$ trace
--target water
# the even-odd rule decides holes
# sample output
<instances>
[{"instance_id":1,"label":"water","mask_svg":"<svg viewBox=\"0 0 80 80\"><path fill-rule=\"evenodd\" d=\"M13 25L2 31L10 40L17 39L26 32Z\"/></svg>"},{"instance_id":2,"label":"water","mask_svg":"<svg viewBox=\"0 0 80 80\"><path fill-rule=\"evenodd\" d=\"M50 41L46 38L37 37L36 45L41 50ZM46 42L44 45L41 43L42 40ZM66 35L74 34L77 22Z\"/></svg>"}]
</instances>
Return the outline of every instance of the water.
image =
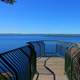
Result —
<instances>
[{"instance_id":1,"label":"water","mask_svg":"<svg viewBox=\"0 0 80 80\"><path fill-rule=\"evenodd\" d=\"M26 45L26 42L30 41L43 40L61 40L69 42L80 42L80 36L59 36L61 35L57 36L53 36L43 35L0 35L0 53L6 52L6 51L20 47Z\"/></svg>"}]
</instances>

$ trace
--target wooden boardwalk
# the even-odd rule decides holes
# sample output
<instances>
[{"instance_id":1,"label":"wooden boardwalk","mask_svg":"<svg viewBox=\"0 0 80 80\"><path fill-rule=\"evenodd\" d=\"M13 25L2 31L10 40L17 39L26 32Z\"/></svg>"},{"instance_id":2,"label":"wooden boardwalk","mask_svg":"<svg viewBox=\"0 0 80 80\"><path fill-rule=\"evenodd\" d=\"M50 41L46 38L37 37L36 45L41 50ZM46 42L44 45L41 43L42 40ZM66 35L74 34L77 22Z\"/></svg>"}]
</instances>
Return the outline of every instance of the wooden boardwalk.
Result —
<instances>
[{"instance_id":1,"label":"wooden boardwalk","mask_svg":"<svg viewBox=\"0 0 80 80\"><path fill-rule=\"evenodd\" d=\"M37 78L37 80L68 80L67 76L65 75L65 71L64 71L64 59L59 57L50 57L49 59L48 57L42 57L42 58L39 58L37 59L37 70L39 74L38 78ZM37 74L35 74L36 77L33 78L33 80L36 80ZM51 70L50 72L46 67L48 67ZM53 74L51 73L52 70ZM46 65L45 62L46 62ZM54 75L54 74L56 74ZM54 77L54 76L56 76ZM46 66L46 67L45 66ZM55 79L54 79L55 78Z\"/></svg>"}]
</instances>

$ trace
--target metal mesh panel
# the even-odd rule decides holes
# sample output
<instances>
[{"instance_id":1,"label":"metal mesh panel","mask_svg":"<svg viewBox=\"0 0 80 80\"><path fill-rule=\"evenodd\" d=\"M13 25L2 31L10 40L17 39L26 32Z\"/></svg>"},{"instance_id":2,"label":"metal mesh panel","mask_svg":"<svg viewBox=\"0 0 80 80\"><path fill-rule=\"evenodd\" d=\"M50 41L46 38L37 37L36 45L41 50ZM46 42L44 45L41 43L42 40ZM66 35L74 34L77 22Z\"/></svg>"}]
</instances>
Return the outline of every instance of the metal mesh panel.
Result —
<instances>
[{"instance_id":1,"label":"metal mesh panel","mask_svg":"<svg viewBox=\"0 0 80 80\"><path fill-rule=\"evenodd\" d=\"M39 44L35 41L33 42L29 42L28 44L32 45L34 48L36 52L38 58L39 57L41 56L40 52L40 48Z\"/></svg>"},{"instance_id":2,"label":"metal mesh panel","mask_svg":"<svg viewBox=\"0 0 80 80\"><path fill-rule=\"evenodd\" d=\"M45 56L55 56L64 57L66 50L66 42L62 41L56 41L52 40L54 41L44 41L45 45Z\"/></svg>"},{"instance_id":3,"label":"metal mesh panel","mask_svg":"<svg viewBox=\"0 0 80 80\"><path fill-rule=\"evenodd\" d=\"M79 64L80 61L79 62L80 59L80 47L75 43L71 45L68 49L67 53L65 55L65 70L70 80L80 80L80 76L79 78L80 72L80 67L79 69L80 65L80 62Z\"/></svg>"},{"instance_id":4,"label":"metal mesh panel","mask_svg":"<svg viewBox=\"0 0 80 80\"><path fill-rule=\"evenodd\" d=\"M27 54L31 56L29 56L30 59L30 63L29 61L31 68L31 75L30 73L31 77L31 80L36 72L37 72L36 67L36 53L33 46L32 45L28 45L28 47L24 47L20 49L25 53L26 56ZM26 52L27 49L31 49L29 50L31 51L28 50L28 52ZM30 53L31 53L31 54L30 55Z\"/></svg>"},{"instance_id":5,"label":"metal mesh panel","mask_svg":"<svg viewBox=\"0 0 80 80\"><path fill-rule=\"evenodd\" d=\"M5 53L0 54L0 79L5 80L31 80L34 75L34 72L36 72L36 55L34 49L30 46L29 45L24 47L23 47L9 51ZM33 68L35 69L32 69Z\"/></svg>"},{"instance_id":6,"label":"metal mesh panel","mask_svg":"<svg viewBox=\"0 0 80 80\"><path fill-rule=\"evenodd\" d=\"M40 53L41 57L44 57L45 55L45 45L43 41L38 41L37 43L39 44L40 48L40 52L41 54Z\"/></svg>"},{"instance_id":7,"label":"metal mesh panel","mask_svg":"<svg viewBox=\"0 0 80 80\"><path fill-rule=\"evenodd\" d=\"M32 45L34 47L37 57L40 57L46 55L44 54L45 52L44 53L45 46L43 41L34 41L32 42L28 42L28 44Z\"/></svg>"},{"instance_id":8,"label":"metal mesh panel","mask_svg":"<svg viewBox=\"0 0 80 80\"><path fill-rule=\"evenodd\" d=\"M58 56L61 56L62 55L62 51L63 49L61 44L59 43L57 43L56 52Z\"/></svg>"},{"instance_id":9,"label":"metal mesh panel","mask_svg":"<svg viewBox=\"0 0 80 80\"><path fill-rule=\"evenodd\" d=\"M44 41L45 47L45 56L55 56L56 54L56 42L52 41Z\"/></svg>"},{"instance_id":10,"label":"metal mesh panel","mask_svg":"<svg viewBox=\"0 0 80 80\"><path fill-rule=\"evenodd\" d=\"M75 55L72 59L73 62L72 67L72 78L73 80L77 79L75 80L80 80L80 49L76 51L75 54Z\"/></svg>"},{"instance_id":11,"label":"metal mesh panel","mask_svg":"<svg viewBox=\"0 0 80 80\"><path fill-rule=\"evenodd\" d=\"M58 41L57 46L56 50L58 51L56 51L58 56L64 57L67 49L67 43L65 42L59 42Z\"/></svg>"},{"instance_id":12,"label":"metal mesh panel","mask_svg":"<svg viewBox=\"0 0 80 80\"><path fill-rule=\"evenodd\" d=\"M16 71L13 73L17 74L15 75L17 80L25 80L29 79L29 76L31 76L27 73L31 72L29 70L30 65L29 67L29 61L28 57L27 57L18 49L11 51L2 55L1 54L1 58L4 62L4 64L5 62L7 66L8 64L9 69L10 67L12 71Z\"/></svg>"},{"instance_id":13,"label":"metal mesh panel","mask_svg":"<svg viewBox=\"0 0 80 80\"><path fill-rule=\"evenodd\" d=\"M9 67L0 57L0 80L15 80L16 79L16 75L14 71L10 68Z\"/></svg>"}]
</instances>

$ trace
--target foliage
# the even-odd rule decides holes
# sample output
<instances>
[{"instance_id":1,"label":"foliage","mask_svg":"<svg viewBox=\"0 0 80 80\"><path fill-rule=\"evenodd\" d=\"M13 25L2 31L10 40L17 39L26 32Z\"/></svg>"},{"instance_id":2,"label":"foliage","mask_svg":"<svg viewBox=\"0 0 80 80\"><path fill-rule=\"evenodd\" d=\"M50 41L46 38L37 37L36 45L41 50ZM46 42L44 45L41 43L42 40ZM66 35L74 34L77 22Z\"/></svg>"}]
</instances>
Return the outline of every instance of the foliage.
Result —
<instances>
[{"instance_id":1,"label":"foliage","mask_svg":"<svg viewBox=\"0 0 80 80\"><path fill-rule=\"evenodd\" d=\"M14 0L0 0L2 1L9 4L12 4L16 1Z\"/></svg>"}]
</instances>

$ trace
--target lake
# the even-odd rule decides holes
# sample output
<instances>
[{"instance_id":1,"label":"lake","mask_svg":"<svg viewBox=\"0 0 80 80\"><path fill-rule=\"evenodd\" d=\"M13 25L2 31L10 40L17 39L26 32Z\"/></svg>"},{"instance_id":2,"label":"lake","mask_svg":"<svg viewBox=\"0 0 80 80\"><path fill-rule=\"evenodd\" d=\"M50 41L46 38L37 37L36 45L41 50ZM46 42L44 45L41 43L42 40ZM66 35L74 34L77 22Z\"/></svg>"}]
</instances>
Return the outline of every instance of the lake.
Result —
<instances>
[{"instance_id":1,"label":"lake","mask_svg":"<svg viewBox=\"0 0 80 80\"><path fill-rule=\"evenodd\" d=\"M4 35L0 35L0 53L6 52L6 51L20 47L26 45L26 42L30 41L43 40L61 40L69 42L80 42L80 36L67 36L63 35L65 36L61 35L46 35L48 34L44 35L40 34L42 35L38 34L40 35L21 35L15 34L17 35L13 35L9 34L11 35L7 34L9 35L5 34Z\"/></svg>"}]
</instances>

